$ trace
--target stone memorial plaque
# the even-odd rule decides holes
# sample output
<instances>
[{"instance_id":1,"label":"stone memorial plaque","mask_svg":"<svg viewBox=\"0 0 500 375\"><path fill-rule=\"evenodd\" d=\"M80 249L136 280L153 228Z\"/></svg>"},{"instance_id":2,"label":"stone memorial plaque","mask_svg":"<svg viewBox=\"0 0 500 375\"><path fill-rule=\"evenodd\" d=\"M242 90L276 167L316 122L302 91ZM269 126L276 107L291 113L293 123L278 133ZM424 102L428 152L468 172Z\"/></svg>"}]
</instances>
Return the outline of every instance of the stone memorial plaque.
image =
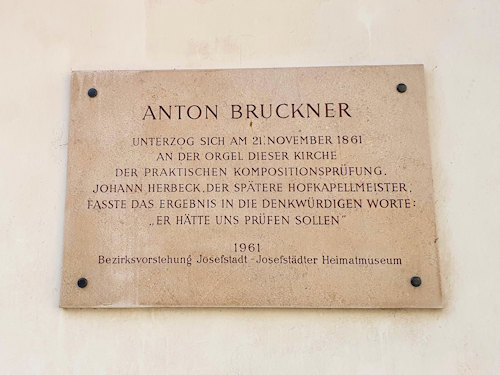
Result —
<instances>
[{"instance_id":1,"label":"stone memorial plaque","mask_svg":"<svg viewBox=\"0 0 500 375\"><path fill-rule=\"evenodd\" d=\"M179 306L330 308L441 308L440 272L436 241L433 193L423 65L342 67L180 71L115 71L73 72L72 79L61 306L68 308Z\"/></svg>"}]
</instances>

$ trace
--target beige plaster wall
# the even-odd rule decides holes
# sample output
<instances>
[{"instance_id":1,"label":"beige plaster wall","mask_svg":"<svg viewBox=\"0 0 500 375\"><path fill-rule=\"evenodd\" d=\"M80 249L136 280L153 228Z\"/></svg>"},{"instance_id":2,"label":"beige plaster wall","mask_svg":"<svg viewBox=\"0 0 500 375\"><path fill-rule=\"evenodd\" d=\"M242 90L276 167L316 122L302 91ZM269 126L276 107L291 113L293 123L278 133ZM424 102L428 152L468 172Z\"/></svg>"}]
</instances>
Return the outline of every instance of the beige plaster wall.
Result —
<instances>
[{"instance_id":1,"label":"beige plaster wall","mask_svg":"<svg viewBox=\"0 0 500 375\"><path fill-rule=\"evenodd\" d=\"M500 201L498 185L500 181L500 2L496 0L365 0L335 0L239 1L233 0L55 1L0 0L0 8L0 328L0 374L472 374L500 374L500 275ZM440 253L446 307L442 310L275 310L211 309L72 310L58 308L61 269L70 78L71 69L163 69L385 64L425 63Z\"/></svg>"}]
</instances>

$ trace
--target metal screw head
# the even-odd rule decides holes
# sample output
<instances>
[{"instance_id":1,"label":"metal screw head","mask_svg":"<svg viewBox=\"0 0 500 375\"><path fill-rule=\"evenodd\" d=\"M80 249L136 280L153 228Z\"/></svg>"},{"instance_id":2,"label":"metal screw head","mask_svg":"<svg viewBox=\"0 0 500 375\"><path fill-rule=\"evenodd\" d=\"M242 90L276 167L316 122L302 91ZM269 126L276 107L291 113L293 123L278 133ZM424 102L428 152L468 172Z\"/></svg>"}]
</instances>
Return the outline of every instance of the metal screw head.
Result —
<instances>
[{"instance_id":1,"label":"metal screw head","mask_svg":"<svg viewBox=\"0 0 500 375\"><path fill-rule=\"evenodd\" d=\"M83 288L85 288L87 286L88 282L86 278L81 278L79 279L78 279L77 283L78 287Z\"/></svg>"},{"instance_id":2,"label":"metal screw head","mask_svg":"<svg viewBox=\"0 0 500 375\"><path fill-rule=\"evenodd\" d=\"M417 276L413 276L415 277L412 277L410 281L412 286L417 287L419 287L422 283L421 278Z\"/></svg>"},{"instance_id":3,"label":"metal screw head","mask_svg":"<svg viewBox=\"0 0 500 375\"><path fill-rule=\"evenodd\" d=\"M97 96L97 92L98 93L96 89L94 88L92 88L88 90L88 96L92 98Z\"/></svg>"},{"instance_id":4,"label":"metal screw head","mask_svg":"<svg viewBox=\"0 0 500 375\"><path fill-rule=\"evenodd\" d=\"M406 84L402 83L401 83L397 85L397 91L401 93L403 93L407 91L407 87Z\"/></svg>"}]
</instances>

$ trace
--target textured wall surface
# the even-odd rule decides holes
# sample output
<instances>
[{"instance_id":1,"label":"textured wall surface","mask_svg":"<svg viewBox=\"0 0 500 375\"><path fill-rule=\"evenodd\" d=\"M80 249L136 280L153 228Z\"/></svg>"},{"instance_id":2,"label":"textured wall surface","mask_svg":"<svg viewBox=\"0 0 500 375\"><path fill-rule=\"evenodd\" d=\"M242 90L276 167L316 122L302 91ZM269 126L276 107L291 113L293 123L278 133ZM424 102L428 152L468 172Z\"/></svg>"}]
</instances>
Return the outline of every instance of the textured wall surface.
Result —
<instances>
[{"instance_id":1,"label":"textured wall surface","mask_svg":"<svg viewBox=\"0 0 500 375\"><path fill-rule=\"evenodd\" d=\"M497 0L389 1L266 0L106 1L55 1L0 0L0 110L1 118L0 155L0 374L328 374L500 374L500 302L499 293L500 247L500 197L497 193L500 180L500 68L500 4ZM70 79L70 70L121 69L251 68L256 67L394 64L425 63L437 219L445 308L441 310L293 310L197 309L63 310L58 307L61 272Z\"/></svg>"}]
</instances>

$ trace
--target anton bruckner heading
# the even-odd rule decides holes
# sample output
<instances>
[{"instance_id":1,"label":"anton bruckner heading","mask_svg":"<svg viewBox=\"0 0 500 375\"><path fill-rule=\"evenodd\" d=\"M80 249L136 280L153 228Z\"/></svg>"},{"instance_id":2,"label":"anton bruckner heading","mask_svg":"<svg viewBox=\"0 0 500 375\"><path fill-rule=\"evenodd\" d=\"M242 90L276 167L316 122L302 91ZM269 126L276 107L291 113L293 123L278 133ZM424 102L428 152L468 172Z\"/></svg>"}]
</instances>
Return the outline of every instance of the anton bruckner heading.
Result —
<instances>
[{"instance_id":1,"label":"anton bruckner heading","mask_svg":"<svg viewBox=\"0 0 500 375\"><path fill-rule=\"evenodd\" d=\"M324 102L326 103L289 103L267 104L234 104L221 106L217 104L213 105L183 105L179 104L173 105L148 105L145 109L142 120L151 120L214 119L222 118L239 119L262 119L277 118L283 119L292 118L320 118L351 117L348 103L344 103Z\"/></svg>"}]
</instances>

